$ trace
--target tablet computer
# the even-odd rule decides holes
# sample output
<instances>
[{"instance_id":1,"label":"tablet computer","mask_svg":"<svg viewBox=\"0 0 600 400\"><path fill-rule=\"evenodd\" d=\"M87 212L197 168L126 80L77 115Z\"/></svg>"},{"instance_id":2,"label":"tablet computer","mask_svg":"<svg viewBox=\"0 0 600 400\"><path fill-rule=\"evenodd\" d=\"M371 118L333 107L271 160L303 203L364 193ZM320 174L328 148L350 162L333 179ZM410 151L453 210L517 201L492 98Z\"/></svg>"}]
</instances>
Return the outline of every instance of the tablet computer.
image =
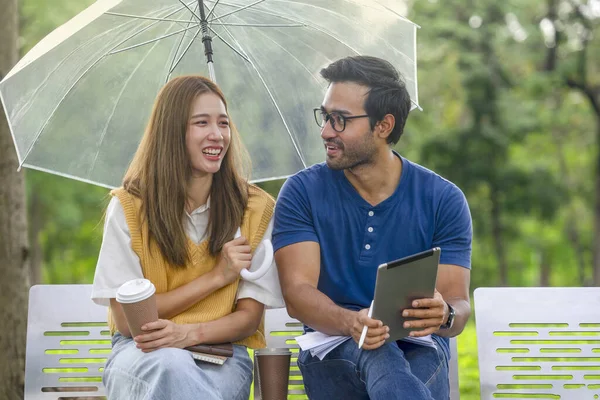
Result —
<instances>
[{"instance_id":1,"label":"tablet computer","mask_svg":"<svg viewBox=\"0 0 600 400\"><path fill-rule=\"evenodd\" d=\"M390 328L390 336L385 343L389 343L407 337L414 328L408 330L402 326L405 321L415 319L402 317L402 311L407 308L412 308L412 302L417 299L428 298L433 298L436 285L436 281L441 248L435 248L400 259L379 265L377 273L372 314L372 318L380 320Z\"/></svg>"}]
</instances>

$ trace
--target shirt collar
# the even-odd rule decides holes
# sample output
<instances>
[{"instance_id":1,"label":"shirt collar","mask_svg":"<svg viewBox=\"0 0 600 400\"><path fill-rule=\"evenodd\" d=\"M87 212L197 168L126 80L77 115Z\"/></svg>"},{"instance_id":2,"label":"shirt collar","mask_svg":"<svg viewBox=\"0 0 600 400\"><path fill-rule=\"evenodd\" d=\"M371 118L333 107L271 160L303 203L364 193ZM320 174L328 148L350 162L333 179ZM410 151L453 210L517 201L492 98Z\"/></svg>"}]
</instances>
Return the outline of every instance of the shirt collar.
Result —
<instances>
[{"instance_id":1,"label":"shirt collar","mask_svg":"<svg viewBox=\"0 0 600 400\"><path fill-rule=\"evenodd\" d=\"M210 209L210 204L210 196L209 196L206 203L200 206L194 210L190 213L187 213L187 210L186 212L189 216L193 216L194 215L203 213Z\"/></svg>"}]
</instances>

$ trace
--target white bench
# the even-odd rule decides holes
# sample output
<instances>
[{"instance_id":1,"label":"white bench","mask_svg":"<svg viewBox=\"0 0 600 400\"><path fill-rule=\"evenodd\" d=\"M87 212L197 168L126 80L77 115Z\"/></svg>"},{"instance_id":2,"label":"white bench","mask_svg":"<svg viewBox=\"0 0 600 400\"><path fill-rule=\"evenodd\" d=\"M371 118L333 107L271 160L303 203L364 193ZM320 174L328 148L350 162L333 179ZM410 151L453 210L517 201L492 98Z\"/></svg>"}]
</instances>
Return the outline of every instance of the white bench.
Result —
<instances>
[{"instance_id":1,"label":"white bench","mask_svg":"<svg viewBox=\"0 0 600 400\"><path fill-rule=\"evenodd\" d=\"M90 301L91 285L36 285L30 289L27 337L25 377L25 400L56 400L60 399L99 400L105 396L102 380L102 374L105 362L111 351L110 334L106 323L107 309ZM306 398L301 375L296 363L298 347L293 337L302 334L302 324L288 316L286 309L275 309L266 311L265 320L265 332L268 347L283 347L292 349L293 353L290 371L289 394L295 399ZM450 377L452 393L451 400L458 400L458 383L456 341L451 339L452 357L450 365ZM255 399L260 398L255 391Z\"/></svg>"},{"instance_id":2,"label":"white bench","mask_svg":"<svg viewBox=\"0 0 600 400\"><path fill-rule=\"evenodd\" d=\"M536 398L540 399L583 400L600 398L600 288L477 288L474 293L479 365L482 400L505 398L520 399Z\"/></svg>"}]
</instances>

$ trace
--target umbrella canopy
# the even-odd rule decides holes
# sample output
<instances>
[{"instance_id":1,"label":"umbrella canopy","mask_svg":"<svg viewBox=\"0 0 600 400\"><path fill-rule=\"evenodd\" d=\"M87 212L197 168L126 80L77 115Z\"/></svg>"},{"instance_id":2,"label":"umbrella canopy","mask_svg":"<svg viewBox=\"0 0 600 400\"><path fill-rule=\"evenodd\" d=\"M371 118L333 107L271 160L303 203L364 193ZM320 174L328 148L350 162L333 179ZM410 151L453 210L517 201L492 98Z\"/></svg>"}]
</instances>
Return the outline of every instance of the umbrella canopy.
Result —
<instances>
[{"instance_id":1,"label":"umbrella canopy","mask_svg":"<svg viewBox=\"0 0 600 400\"><path fill-rule=\"evenodd\" d=\"M210 76L220 85L229 103L229 112L250 152L253 164L252 181L260 181L286 177L305 167L324 160L324 149L311 110L320 105L326 85L318 71L337 59L351 55L370 55L388 59L403 74L414 107L418 107L416 68L416 25L399 15L395 0L186 0L99 0L91 6L44 38L0 81L0 93L21 165L108 187L118 187L140 141L158 91L172 77L190 74Z\"/></svg>"}]
</instances>

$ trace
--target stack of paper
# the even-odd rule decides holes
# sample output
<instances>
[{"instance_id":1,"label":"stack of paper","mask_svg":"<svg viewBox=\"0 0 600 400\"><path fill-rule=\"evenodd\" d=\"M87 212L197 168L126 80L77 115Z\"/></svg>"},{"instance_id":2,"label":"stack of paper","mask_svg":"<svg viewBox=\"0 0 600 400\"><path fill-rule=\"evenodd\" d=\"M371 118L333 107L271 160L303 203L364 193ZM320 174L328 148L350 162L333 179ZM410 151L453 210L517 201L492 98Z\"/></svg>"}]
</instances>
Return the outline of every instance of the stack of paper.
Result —
<instances>
[{"instance_id":1,"label":"stack of paper","mask_svg":"<svg viewBox=\"0 0 600 400\"><path fill-rule=\"evenodd\" d=\"M305 351L310 350L312 356L316 356L321 360L331 351L342 343L351 338L350 336L332 336L319 332L310 332L295 338L301 349ZM431 347L436 347L430 335L423 337L406 337L401 340L420 345Z\"/></svg>"},{"instance_id":2,"label":"stack of paper","mask_svg":"<svg viewBox=\"0 0 600 400\"><path fill-rule=\"evenodd\" d=\"M435 348L436 347L430 334L429 336L419 337L406 337L400 340L404 341Z\"/></svg>"},{"instance_id":3,"label":"stack of paper","mask_svg":"<svg viewBox=\"0 0 600 400\"><path fill-rule=\"evenodd\" d=\"M312 356L316 356L321 360L332 350L342 343L351 338L350 336L332 336L319 332L310 332L295 338L297 342L302 350L310 350Z\"/></svg>"}]
</instances>

